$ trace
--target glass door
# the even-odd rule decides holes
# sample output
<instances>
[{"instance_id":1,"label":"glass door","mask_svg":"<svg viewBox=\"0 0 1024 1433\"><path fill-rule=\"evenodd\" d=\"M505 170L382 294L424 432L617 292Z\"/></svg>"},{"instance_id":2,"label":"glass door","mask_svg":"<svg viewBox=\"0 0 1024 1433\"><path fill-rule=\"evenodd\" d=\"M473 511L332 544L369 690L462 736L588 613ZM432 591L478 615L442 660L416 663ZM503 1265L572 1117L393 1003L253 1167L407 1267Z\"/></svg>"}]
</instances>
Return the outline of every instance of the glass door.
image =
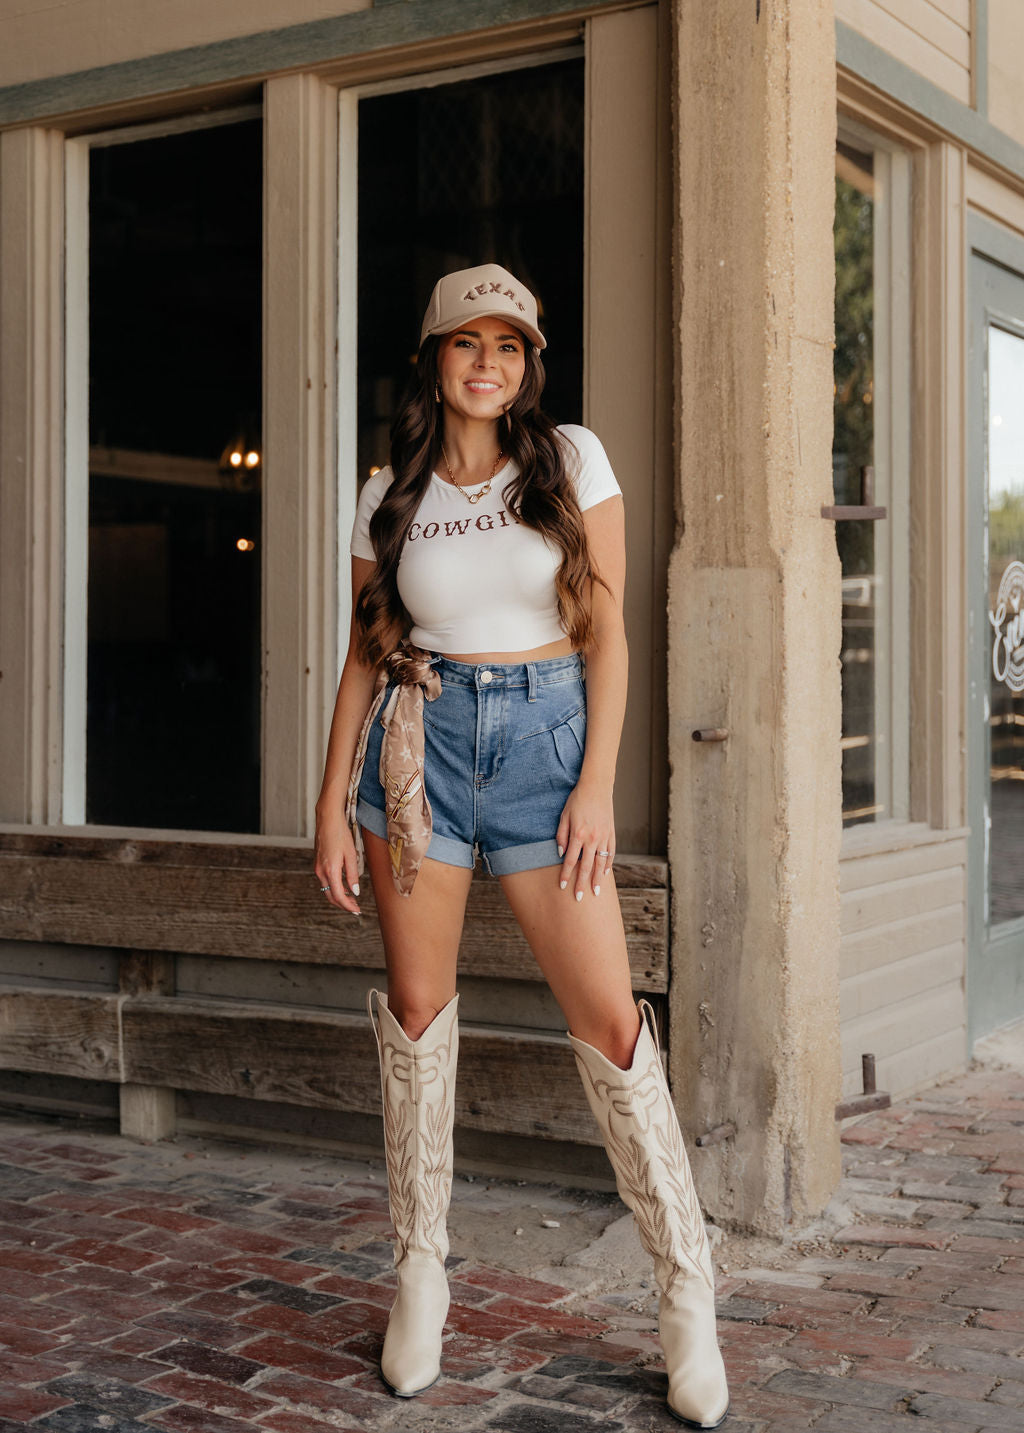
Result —
<instances>
[{"instance_id":1,"label":"glass door","mask_svg":"<svg viewBox=\"0 0 1024 1433\"><path fill-rule=\"evenodd\" d=\"M1024 1012L1024 277L977 254L972 258L973 300L971 333L972 441L971 536L967 570L973 593L971 620L971 730L969 784L972 835L971 940L968 994L975 1037L1008 1022Z\"/></svg>"}]
</instances>

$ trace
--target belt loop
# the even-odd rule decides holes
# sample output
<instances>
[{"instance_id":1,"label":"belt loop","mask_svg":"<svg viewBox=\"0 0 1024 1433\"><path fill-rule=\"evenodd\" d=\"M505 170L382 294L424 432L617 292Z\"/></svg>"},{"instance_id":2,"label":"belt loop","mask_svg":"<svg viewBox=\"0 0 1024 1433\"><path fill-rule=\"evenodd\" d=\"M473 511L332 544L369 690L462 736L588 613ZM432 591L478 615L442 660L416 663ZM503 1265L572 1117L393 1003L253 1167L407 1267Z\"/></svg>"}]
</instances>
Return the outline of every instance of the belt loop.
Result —
<instances>
[{"instance_id":1,"label":"belt loop","mask_svg":"<svg viewBox=\"0 0 1024 1433\"><path fill-rule=\"evenodd\" d=\"M537 700L537 680L536 667L534 663L527 663L528 685L528 702L534 702Z\"/></svg>"}]
</instances>

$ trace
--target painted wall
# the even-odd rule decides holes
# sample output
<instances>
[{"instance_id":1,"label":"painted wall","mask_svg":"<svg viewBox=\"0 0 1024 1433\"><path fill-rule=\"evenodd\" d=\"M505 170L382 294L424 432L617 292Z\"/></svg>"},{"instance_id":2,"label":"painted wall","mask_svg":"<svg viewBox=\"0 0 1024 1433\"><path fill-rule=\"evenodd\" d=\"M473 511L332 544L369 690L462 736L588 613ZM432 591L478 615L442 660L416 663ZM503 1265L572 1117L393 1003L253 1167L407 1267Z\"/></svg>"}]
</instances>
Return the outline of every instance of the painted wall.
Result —
<instances>
[{"instance_id":1,"label":"painted wall","mask_svg":"<svg viewBox=\"0 0 1024 1433\"><path fill-rule=\"evenodd\" d=\"M1024 144L1024 87L1021 74L1021 57L1024 52L1024 5L1018 0L988 0L988 109L990 121L1019 142Z\"/></svg>"},{"instance_id":2,"label":"painted wall","mask_svg":"<svg viewBox=\"0 0 1024 1433\"><path fill-rule=\"evenodd\" d=\"M279 0L181 0L67 0L56 6L49 0L0 0L0 86L25 82L269 30L285 24L298 24L371 8L373 0L290 0L285 8Z\"/></svg>"},{"instance_id":3,"label":"painted wall","mask_svg":"<svg viewBox=\"0 0 1024 1433\"><path fill-rule=\"evenodd\" d=\"M861 1055L867 1051L877 1057L877 1087L899 1096L963 1067L967 1059L964 977L966 918L966 840L961 836L943 840L941 833L921 831L918 837L909 836L901 848L844 857L841 867L840 1009L844 1099L862 1091Z\"/></svg>"},{"instance_id":4,"label":"painted wall","mask_svg":"<svg viewBox=\"0 0 1024 1433\"><path fill-rule=\"evenodd\" d=\"M836 17L964 103L970 103L971 0L835 0ZM1018 0L1000 0L1006 8L1020 9ZM991 0L994 9L999 0Z\"/></svg>"}]
</instances>

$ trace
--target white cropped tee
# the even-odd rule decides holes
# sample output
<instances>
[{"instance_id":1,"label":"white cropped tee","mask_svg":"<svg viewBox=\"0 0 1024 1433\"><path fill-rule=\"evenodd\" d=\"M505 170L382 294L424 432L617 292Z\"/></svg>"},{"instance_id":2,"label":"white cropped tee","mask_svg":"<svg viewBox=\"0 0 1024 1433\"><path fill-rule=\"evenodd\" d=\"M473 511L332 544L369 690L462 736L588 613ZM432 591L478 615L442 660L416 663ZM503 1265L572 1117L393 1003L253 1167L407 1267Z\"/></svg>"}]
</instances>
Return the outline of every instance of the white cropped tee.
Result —
<instances>
[{"instance_id":1,"label":"white cropped tee","mask_svg":"<svg viewBox=\"0 0 1024 1433\"><path fill-rule=\"evenodd\" d=\"M398 566L397 581L400 596L414 623L409 636L415 644L439 653L526 651L564 638L558 614L554 580L562 557L559 549L507 511L502 492L517 471L510 462L497 473L490 493L472 506L460 490L433 473L412 525ZM565 459L581 511L621 492L600 440L589 430L577 425L563 425L556 431L564 440ZM387 466L369 479L360 495L350 548L351 555L374 561L375 555L369 535L369 522L394 476ZM486 484L465 486L472 493Z\"/></svg>"}]
</instances>

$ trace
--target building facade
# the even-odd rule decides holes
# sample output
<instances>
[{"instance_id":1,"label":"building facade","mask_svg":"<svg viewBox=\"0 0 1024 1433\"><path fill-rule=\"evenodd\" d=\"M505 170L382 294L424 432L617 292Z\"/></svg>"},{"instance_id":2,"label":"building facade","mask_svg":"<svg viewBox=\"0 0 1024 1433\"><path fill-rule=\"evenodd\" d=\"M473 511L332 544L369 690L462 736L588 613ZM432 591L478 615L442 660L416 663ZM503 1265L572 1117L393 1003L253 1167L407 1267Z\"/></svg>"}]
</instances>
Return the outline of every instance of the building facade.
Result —
<instances>
[{"instance_id":1,"label":"building facade","mask_svg":"<svg viewBox=\"0 0 1024 1433\"><path fill-rule=\"evenodd\" d=\"M360 483L381 463L427 293L444 270L494 258L528 280L543 306L550 412L600 432L626 494L630 699L616 791L621 891L636 991L655 1004L703 1201L713 1218L771 1231L820 1211L838 1179L837 1102L860 1091L862 1054L876 1055L879 1086L897 1096L964 1066L975 1038L1024 1013L1024 102L1014 64L1024 25L1012 0L309 0L211 5L85 0L59 8L0 2L0 1001L0 1102L11 1107L108 1115L145 1139L184 1127L363 1147L376 1144L376 1060L360 1009L383 964L374 929L323 909L309 865L312 810L348 620L347 540ZM491 881L475 881L462 950L463 1040L456 1154L466 1166L607 1179L555 1007Z\"/></svg>"}]
</instances>

